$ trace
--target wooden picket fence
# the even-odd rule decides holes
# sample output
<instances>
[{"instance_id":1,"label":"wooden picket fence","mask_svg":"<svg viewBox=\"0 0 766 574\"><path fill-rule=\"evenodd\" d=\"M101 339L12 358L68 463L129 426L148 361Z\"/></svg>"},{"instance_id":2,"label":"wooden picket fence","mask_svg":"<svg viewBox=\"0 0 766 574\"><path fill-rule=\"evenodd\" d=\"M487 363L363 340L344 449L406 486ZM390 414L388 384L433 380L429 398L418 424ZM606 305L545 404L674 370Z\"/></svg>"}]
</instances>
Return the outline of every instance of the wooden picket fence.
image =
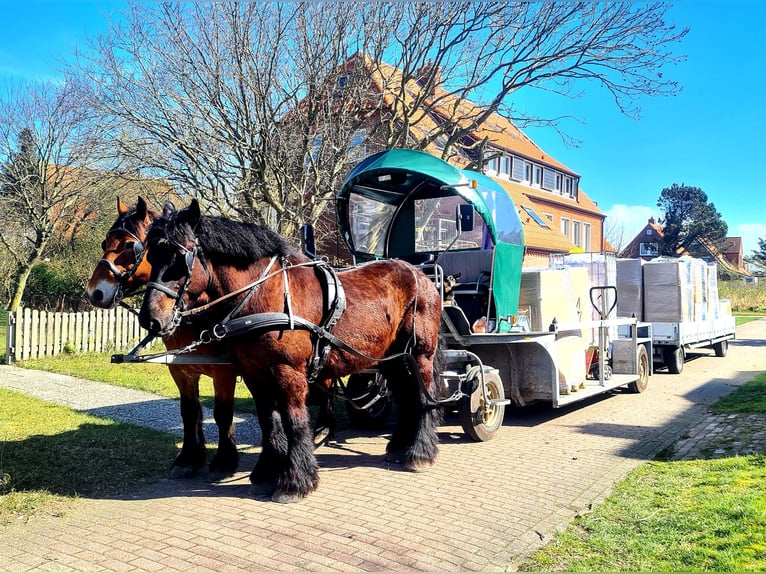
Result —
<instances>
[{"instance_id":1,"label":"wooden picket fence","mask_svg":"<svg viewBox=\"0 0 766 574\"><path fill-rule=\"evenodd\" d=\"M6 338L6 362L10 364L15 361L58 355L63 352L92 352L127 351L137 344L146 333L139 325L137 316L124 308L117 308L109 310L99 309L87 312L67 313L40 311L27 308L19 308L16 312L8 314L8 326Z\"/></svg>"}]
</instances>

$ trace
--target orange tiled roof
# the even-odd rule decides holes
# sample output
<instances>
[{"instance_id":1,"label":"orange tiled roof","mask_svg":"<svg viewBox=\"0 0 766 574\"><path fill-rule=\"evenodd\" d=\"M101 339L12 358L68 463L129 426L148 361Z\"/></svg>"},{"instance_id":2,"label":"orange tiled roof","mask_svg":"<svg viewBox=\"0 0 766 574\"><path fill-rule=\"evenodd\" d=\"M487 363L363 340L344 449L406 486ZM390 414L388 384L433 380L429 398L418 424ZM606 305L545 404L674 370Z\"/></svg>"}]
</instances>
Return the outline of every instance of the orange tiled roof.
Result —
<instances>
[{"instance_id":1,"label":"orange tiled roof","mask_svg":"<svg viewBox=\"0 0 766 574\"><path fill-rule=\"evenodd\" d=\"M497 113L493 113L482 125L472 130L472 136L477 140L488 139L494 146L558 169L572 175L579 177L577 173L543 151L523 132L510 120ZM428 105L428 111L420 107L410 119L412 130L423 137L438 130L441 118L447 118L457 122L460 127L470 128L473 119L483 112L483 108L472 103L436 86L432 95L424 100ZM377 89L382 93L385 105L389 107L400 105L411 108L416 107L416 98L422 94L423 89L414 78L405 82L401 71L390 65L380 62L375 63L366 56L359 56L366 67L372 71L372 77ZM400 92L403 83L405 102L396 102L393 95ZM440 156L438 147L432 143L425 150ZM431 113L442 117L438 119L433 117Z\"/></svg>"},{"instance_id":2,"label":"orange tiled roof","mask_svg":"<svg viewBox=\"0 0 766 574\"><path fill-rule=\"evenodd\" d=\"M546 228L542 227L529 216L523 208L528 207L535 210L535 203L528 198L526 187L506 180L493 178L510 196L519 212L523 228L525 245L530 249L539 249L556 253L567 252L577 248L573 242L563 235L560 230L550 225Z\"/></svg>"}]
</instances>

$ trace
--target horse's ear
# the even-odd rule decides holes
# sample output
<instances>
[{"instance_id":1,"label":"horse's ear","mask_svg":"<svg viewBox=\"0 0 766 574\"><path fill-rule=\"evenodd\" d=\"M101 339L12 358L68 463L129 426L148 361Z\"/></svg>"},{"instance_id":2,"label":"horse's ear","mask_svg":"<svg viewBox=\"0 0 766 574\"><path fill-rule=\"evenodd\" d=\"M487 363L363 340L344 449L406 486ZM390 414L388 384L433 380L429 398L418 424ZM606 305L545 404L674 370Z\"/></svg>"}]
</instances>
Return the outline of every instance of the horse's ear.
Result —
<instances>
[{"instance_id":1,"label":"horse's ear","mask_svg":"<svg viewBox=\"0 0 766 574\"><path fill-rule=\"evenodd\" d=\"M136 213L140 219L145 220L147 216L148 209L145 200L139 196L137 202L136 209Z\"/></svg>"},{"instance_id":2,"label":"horse's ear","mask_svg":"<svg viewBox=\"0 0 766 574\"><path fill-rule=\"evenodd\" d=\"M171 201L167 201L164 206L163 209L162 217L164 218L168 218L173 215L176 211L176 209L174 205Z\"/></svg>"},{"instance_id":3,"label":"horse's ear","mask_svg":"<svg viewBox=\"0 0 766 574\"><path fill-rule=\"evenodd\" d=\"M121 199L117 196L117 206L118 216L122 216L126 215L129 210L129 207L123 203Z\"/></svg>"},{"instance_id":4,"label":"horse's ear","mask_svg":"<svg viewBox=\"0 0 766 574\"><path fill-rule=\"evenodd\" d=\"M195 228L200 219L201 215L200 207L198 202L195 197L191 202L189 206L184 210L184 220L193 228Z\"/></svg>"}]
</instances>

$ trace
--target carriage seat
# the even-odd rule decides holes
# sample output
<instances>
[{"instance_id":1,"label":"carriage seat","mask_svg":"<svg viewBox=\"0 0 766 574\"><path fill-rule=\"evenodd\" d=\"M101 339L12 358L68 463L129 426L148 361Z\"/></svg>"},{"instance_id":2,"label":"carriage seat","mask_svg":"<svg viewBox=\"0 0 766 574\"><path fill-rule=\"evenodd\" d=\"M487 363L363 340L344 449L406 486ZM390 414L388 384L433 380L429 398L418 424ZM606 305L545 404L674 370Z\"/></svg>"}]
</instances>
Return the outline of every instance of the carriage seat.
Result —
<instances>
[{"instance_id":1,"label":"carriage seat","mask_svg":"<svg viewBox=\"0 0 766 574\"><path fill-rule=\"evenodd\" d=\"M493 250L479 250L475 251L447 251L439 258L438 263L442 270L445 278L452 276L457 280L452 286L451 292L456 296L461 295L477 295L488 292L492 266Z\"/></svg>"}]
</instances>

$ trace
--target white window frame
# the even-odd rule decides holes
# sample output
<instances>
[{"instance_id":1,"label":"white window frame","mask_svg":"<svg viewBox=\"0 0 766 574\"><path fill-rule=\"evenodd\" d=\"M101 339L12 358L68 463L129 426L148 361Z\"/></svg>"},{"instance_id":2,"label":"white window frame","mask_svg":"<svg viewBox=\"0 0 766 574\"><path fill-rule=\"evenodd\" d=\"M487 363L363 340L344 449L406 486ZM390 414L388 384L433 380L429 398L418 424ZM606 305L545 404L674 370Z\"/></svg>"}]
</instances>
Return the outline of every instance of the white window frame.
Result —
<instances>
[{"instance_id":1,"label":"white window frame","mask_svg":"<svg viewBox=\"0 0 766 574\"><path fill-rule=\"evenodd\" d=\"M577 248L581 247L582 243L582 239L581 234L582 230L582 226L581 222L577 220L572 220L572 241Z\"/></svg>"},{"instance_id":2,"label":"white window frame","mask_svg":"<svg viewBox=\"0 0 766 574\"><path fill-rule=\"evenodd\" d=\"M534 180L531 184L535 187L540 188L542 187L543 169L540 165L533 165L534 176Z\"/></svg>"},{"instance_id":3,"label":"white window frame","mask_svg":"<svg viewBox=\"0 0 766 574\"><path fill-rule=\"evenodd\" d=\"M511 157L507 156L508 155L504 155L500 157L500 169L499 174L509 179L511 171Z\"/></svg>"},{"instance_id":4,"label":"white window frame","mask_svg":"<svg viewBox=\"0 0 766 574\"><path fill-rule=\"evenodd\" d=\"M583 247L586 252L591 252L592 248L592 243L591 239L592 227L591 223L587 222L583 222Z\"/></svg>"},{"instance_id":5,"label":"white window frame","mask_svg":"<svg viewBox=\"0 0 766 574\"><path fill-rule=\"evenodd\" d=\"M659 256L659 246L657 242L641 242L639 245L639 256L646 257L655 257Z\"/></svg>"},{"instance_id":6,"label":"white window frame","mask_svg":"<svg viewBox=\"0 0 766 574\"><path fill-rule=\"evenodd\" d=\"M560 219L560 228L563 235L568 238L570 237L571 222L570 218L562 217Z\"/></svg>"}]
</instances>

